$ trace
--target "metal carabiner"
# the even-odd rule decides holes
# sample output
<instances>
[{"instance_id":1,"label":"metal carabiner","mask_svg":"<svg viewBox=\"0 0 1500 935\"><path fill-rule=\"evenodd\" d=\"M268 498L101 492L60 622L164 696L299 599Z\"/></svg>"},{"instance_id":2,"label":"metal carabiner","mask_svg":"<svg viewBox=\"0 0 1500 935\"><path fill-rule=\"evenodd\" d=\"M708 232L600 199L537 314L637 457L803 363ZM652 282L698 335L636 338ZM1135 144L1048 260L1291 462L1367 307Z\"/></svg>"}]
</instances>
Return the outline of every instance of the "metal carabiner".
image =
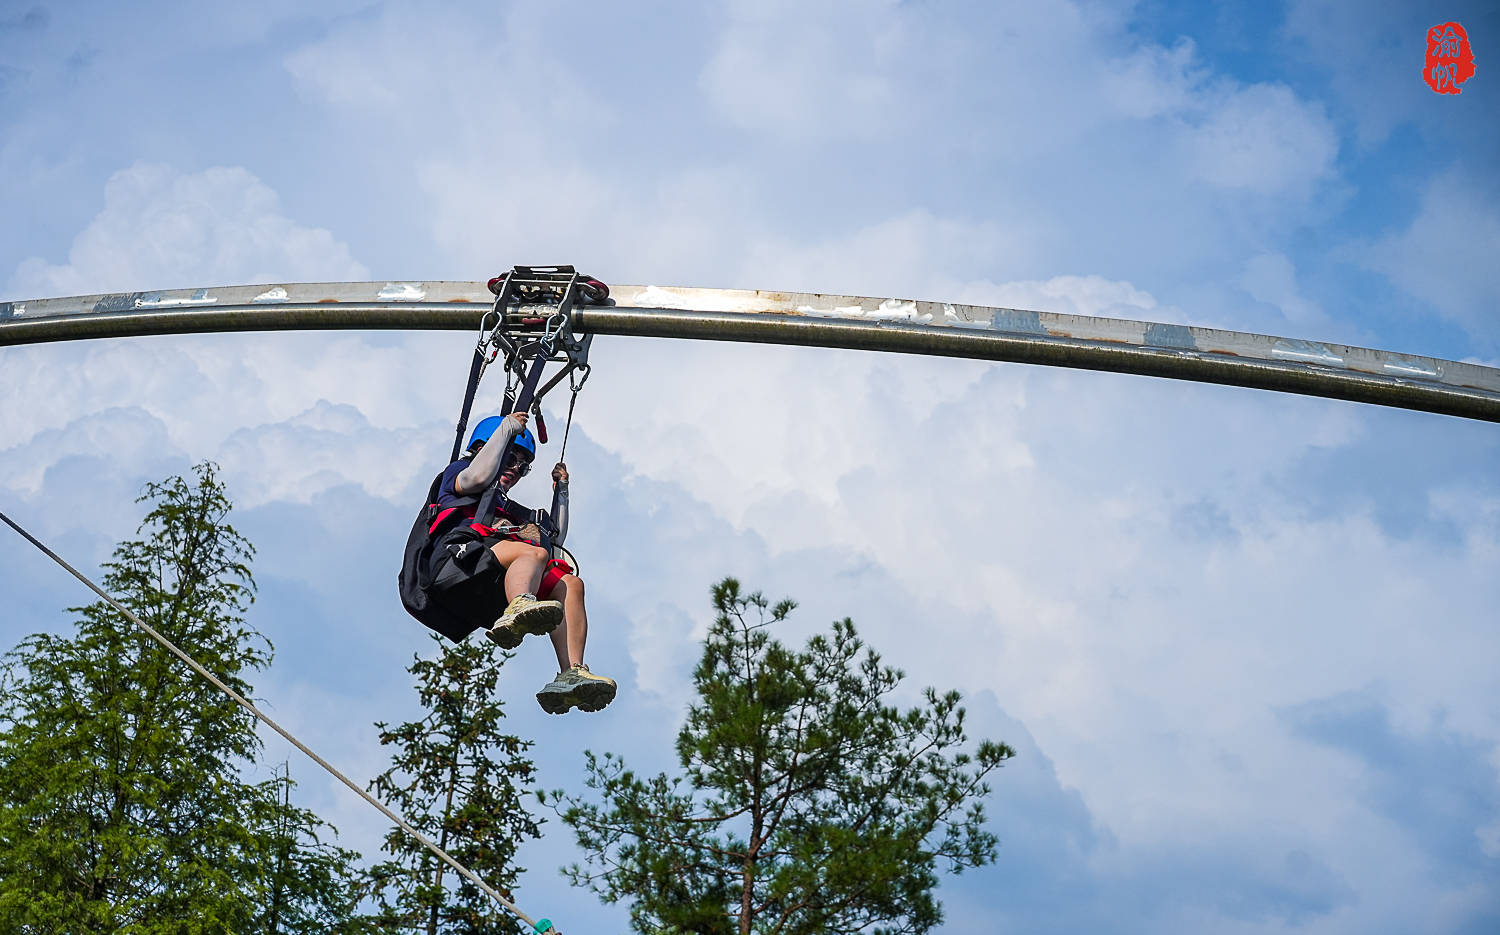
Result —
<instances>
[{"instance_id":1,"label":"metal carabiner","mask_svg":"<svg viewBox=\"0 0 1500 935\"><path fill-rule=\"evenodd\" d=\"M591 369L590 364L584 363L573 368L569 375L569 379L570 389L573 394L579 393L586 382Z\"/></svg>"},{"instance_id":2,"label":"metal carabiner","mask_svg":"<svg viewBox=\"0 0 1500 935\"><path fill-rule=\"evenodd\" d=\"M479 331L480 335L475 351L483 356L486 364L493 363L500 351L500 346L496 333L503 321L503 315L493 307L482 316ZM487 324L492 315L496 320L493 326Z\"/></svg>"},{"instance_id":3,"label":"metal carabiner","mask_svg":"<svg viewBox=\"0 0 1500 935\"><path fill-rule=\"evenodd\" d=\"M486 311L482 317L479 329L482 343L490 343L493 339L493 330L498 327L502 319L501 313L493 307ZM491 316L494 316L496 320L494 325L489 325L488 323Z\"/></svg>"},{"instance_id":4,"label":"metal carabiner","mask_svg":"<svg viewBox=\"0 0 1500 935\"><path fill-rule=\"evenodd\" d=\"M558 337L562 335L569 324L569 316L560 309L549 316L544 325L543 335L539 343L549 358L554 354Z\"/></svg>"}]
</instances>

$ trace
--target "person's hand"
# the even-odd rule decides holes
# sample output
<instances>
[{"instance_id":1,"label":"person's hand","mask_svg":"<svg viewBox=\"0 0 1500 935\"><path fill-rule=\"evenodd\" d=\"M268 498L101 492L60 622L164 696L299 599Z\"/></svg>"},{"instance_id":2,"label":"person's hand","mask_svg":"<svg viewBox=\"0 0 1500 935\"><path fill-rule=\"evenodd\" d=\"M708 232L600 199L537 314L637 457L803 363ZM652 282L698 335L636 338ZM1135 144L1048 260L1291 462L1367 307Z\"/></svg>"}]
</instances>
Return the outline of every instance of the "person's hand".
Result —
<instances>
[{"instance_id":1,"label":"person's hand","mask_svg":"<svg viewBox=\"0 0 1500 935\"><path fill-rule=\"evenodd\" d=\"M552 477L555 483L568 484L569 476L566 466L563 462L559 461L554 467L552 471Z\"/></svg>"},{"instance_id":2,"label":"person's hand","mask_svg":"<svg viewBox=\"0 0 1500 935\"><path fill-rule=\"evenodd\" d=\"M518 419L522 428L526 427L529 415L526 411L518 411L511 414L510 416Z\"/></svg>"}]
</instances>

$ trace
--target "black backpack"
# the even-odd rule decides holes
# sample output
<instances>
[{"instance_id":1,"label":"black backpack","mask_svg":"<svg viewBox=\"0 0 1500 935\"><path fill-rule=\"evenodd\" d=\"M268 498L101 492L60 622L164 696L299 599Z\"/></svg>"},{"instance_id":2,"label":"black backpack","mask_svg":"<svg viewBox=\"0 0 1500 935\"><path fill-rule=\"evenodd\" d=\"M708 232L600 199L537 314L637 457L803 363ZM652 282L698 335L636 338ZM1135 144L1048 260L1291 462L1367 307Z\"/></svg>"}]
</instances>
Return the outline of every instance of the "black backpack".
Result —
<instances>
[{"instance_id":1,"label":"black backpack","mask_svg":"<svg viewBox=\"0 0 1500 935\"><path fill-rule=\"evenodd\" d=\"M442 477L440 473L434 478L425 505L419 513L409 533L398 578L398 587L403 606L419 622L455 642L460 642L483 623L475 623L440 603L432 593L431 564L432 549L440 536L431 530L444 509L437 503Z\"/></svg>"}]
</instances>

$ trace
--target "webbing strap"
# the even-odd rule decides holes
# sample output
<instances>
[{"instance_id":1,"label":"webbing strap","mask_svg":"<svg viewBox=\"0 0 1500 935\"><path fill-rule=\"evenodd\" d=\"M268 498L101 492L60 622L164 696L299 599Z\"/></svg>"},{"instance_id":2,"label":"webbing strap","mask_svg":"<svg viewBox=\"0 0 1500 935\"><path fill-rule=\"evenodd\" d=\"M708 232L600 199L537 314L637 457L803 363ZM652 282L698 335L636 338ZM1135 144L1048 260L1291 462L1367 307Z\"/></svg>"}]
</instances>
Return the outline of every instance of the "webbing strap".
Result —
<instances>
[{"instance_id":1,"label":"webbing strap","mask_svg":"<svg viewBox=\"0 0 1500 935\"><path fill-rule=\"evenodd\" d=\"M544 352L539 350L537 355L532 364L516 401L516 411L529 410L544 368L549 356Z\"/></svg>"},{"instance_id":2,"label":"webbing strap","mask_svg":"<svg viewBox=\"0 0 1500 935\"><path fill-rule=\"evenodd\" d=\"M457 460L463 448L463 439L480 380L487 363L482 349L476 348L457 425L456 434L452 453L449 460L450 464Z\"/></svg>"}]
</instances>

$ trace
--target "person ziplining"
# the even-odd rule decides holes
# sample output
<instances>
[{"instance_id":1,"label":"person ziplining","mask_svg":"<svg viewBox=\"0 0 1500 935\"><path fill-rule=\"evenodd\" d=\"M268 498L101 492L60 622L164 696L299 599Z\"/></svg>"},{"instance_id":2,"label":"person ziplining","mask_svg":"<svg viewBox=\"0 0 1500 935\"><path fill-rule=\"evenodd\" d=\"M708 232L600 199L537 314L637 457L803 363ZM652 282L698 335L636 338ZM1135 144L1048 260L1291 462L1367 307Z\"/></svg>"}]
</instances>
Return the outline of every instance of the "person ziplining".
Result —
<instances>
[{"instance_id":1,"label":"person ziplining","mask_svg":"<svg viewBox=\"0 0 1500 935\"><path fill-rule=\"evenodd\" d=\"M569 474L563 460L574 404L588 372L587 354L591 336L576 336L572 329L571 312L575 301L606 302L607 287L566 267L518 267L489 283L498 298L483 320L449 465L432 483L426 503L410 533L398 582L404 607L421 623L457 643L479 629L505 650L516 649L528 635L550 635L560 672L535 695L543 710L558 715L575 708L598 712L612 701L618 688L614 680L591 672L584 660L588 631L583 582L576 572L576 560L562 547L568 531ZM573 393L560 458L552 470L552 509L531 509L511 499L508 493L529 471L546 436L539 399L566 375ZM459 448L483 370L503 352L508 379L502 413L479 421L462 452ZM507 314L513 301L530 308L537 304L556 305L546 318L520 318L521 326L541 326L541 337L512 335ZM548 384L538 387L544 365L557 358L567 364ZM537 435L528 426L532 410L537 418Z\"/></svg>"}]
</instances>

